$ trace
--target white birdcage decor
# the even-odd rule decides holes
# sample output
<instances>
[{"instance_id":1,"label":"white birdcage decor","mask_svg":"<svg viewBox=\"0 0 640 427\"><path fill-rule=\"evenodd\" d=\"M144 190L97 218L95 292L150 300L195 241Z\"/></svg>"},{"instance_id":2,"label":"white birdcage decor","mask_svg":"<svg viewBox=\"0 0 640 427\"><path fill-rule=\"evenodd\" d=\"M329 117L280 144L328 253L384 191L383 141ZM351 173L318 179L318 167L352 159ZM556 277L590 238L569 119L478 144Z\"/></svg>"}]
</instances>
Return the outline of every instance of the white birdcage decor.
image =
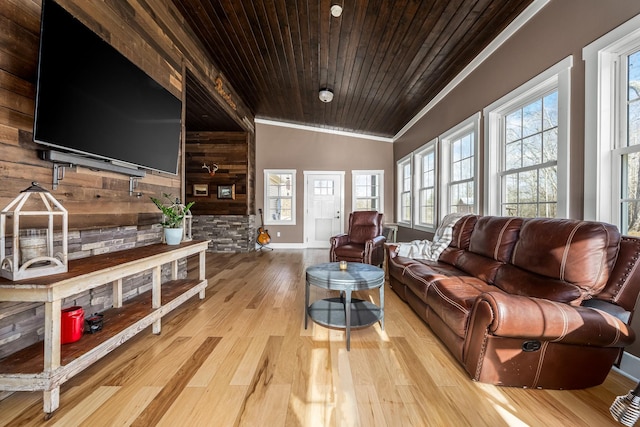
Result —
<instances>
[{"instance_id":1,"label":"white birdcage decor","mask_svg":"<svg viewBox=\"0 0 640 427\"><path fill-rule=\"evenodd\" d=\"M19 280L67 272L68 264L68 211L46 190L33 181L31 186L24 190L0 212L0 275L10 280ZM54 247L54 232L60 233L62 240L58 247Z\"/></svg>"}]
</instances>

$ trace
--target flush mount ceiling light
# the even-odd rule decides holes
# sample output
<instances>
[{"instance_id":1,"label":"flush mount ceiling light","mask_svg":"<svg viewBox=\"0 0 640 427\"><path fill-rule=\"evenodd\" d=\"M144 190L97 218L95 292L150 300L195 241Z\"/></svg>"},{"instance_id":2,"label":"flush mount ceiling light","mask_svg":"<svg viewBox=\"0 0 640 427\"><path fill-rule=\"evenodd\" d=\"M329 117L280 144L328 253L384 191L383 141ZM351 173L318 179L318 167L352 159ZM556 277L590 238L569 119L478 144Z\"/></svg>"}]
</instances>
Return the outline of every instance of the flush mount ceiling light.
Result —
<instances>
[{"instance_id":1,"label":"flush mount ceiling light","mask_svg":"<svg viewBox=\"0 0 640 427\"><path fill-rule=\"evenodd\" d=\"M335 4L333 6L332 4L330 11L331 11L331 15L336 18L341 16L343 8L339 5Z\"/></svg>"},{"instance_id":2,"label":"flush mount ceiling light","mask_svg":"<svg viewBox=\"0 0 640 427\"><path fill-rule=\"evenodd\" d=\"M333 97L333 93L330 89L324 88L319 91L319 98L322 102L327 103L332 101Z\"/></svg>"}]
</instances>

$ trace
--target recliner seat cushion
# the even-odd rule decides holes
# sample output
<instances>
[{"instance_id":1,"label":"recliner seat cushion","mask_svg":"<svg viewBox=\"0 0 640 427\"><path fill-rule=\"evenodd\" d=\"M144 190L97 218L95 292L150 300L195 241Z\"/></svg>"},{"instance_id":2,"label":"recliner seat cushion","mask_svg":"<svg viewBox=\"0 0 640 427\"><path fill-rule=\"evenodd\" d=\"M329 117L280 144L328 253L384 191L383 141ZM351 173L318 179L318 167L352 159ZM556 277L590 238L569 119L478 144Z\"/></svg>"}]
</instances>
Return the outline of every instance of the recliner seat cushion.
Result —
<instances>
[{"instance_id":1,"label":"recliner seat cushion","mask_svg":"<svg viewBox=\"0 0 640 427\"><path fill-rule=\"evenodd\" d=\"M362 259L364 255L365 249L364 244L358 244L351 243L335 248L335 253L338 257L345 258Z\"/></svg>"}]
</instances>

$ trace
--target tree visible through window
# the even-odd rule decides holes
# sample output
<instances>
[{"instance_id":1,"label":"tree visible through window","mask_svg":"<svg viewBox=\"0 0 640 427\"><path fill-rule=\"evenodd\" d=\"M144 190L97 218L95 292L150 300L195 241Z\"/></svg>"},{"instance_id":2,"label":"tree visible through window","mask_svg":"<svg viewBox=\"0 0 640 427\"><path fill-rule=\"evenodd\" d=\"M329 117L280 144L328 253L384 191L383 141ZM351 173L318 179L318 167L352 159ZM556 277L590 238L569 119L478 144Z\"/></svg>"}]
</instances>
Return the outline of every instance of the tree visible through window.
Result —
<instances>
[{"instance_id":1,"label":"tree visible through window","mask_svg":"<svg viewBox=\"0 0 640 427\"><path fill-rule=\"evenodd\" d=\"M631 235L640 235L640 50L626 56L626 77L624 81L626 96L624 112L621 116L622 144L626 150L621 150L621 169L622 173L621 198L622 229Z\"/></svg>"},{"instance_id":2,"label":"tree visible through window","mask_svg":"<svg viewBox=\"0 0 640 427\"><path fill-rule=\"evenodd\" d=\"M449 213L470 213L474 211L475 201L475 166L474 133L471 132L451 142L451 175L449 187L450 195L450 204Z\"/></svg>"},{"instance_id":3,"label":"tree visible through window","mask_svg":"<svg viewBox=\"0 0 640 427\"><path fill-rule=\"evenodd\" d=\"M383 212L383 171L357 171L352 171L353 189L353 210L373 210Z\"/></svg>"},{"instance_id":4,"label":"tree visible through window","mask_svg":"<svg viewBox=\"0 0 640 427\"><path fill-rule=\"evenodd\" d=\"M558 94L557 90L507 114L504 120L503 170L501 174L502 184L502 214L509 216L536 217L555 217L557 212L558 189L557 174L558 142Z\"/></svg>"},{"instance_id":5,"label":"tree visible through window","mask_svg":"<svg viewBox=\"0 0 640 427\"><path fill-rule=\"evenodd\" d=\"M427 230L435 230L437 222L436 211L437 192L436 191L436 139L425 145L425 147L415 153L414 160L416 169L415 173L417 178L417 201L416 226L421 227Z\"/></svg>"}]
</instances>

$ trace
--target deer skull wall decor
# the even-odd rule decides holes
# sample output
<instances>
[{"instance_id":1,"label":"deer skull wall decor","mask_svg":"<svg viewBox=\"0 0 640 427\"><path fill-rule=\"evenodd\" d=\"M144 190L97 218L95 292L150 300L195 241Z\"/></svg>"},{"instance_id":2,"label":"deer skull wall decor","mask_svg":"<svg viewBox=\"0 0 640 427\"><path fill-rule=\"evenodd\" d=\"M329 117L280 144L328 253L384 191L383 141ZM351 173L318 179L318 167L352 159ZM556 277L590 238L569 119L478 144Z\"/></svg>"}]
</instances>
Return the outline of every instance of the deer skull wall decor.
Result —
<instances>
[{"instance_id":1,"label":"deer skull wall decor","mask_svg":"<svg viewBox=\"0 0 640 427\"><path fill-rule=\"evenodd\" d=\"M209 166L205 163L204 162L202 168L207 170L210 176L214 176L219 167L217 164L213 163L212 163L211 167Z\"/></svg>"}]
</instances>

